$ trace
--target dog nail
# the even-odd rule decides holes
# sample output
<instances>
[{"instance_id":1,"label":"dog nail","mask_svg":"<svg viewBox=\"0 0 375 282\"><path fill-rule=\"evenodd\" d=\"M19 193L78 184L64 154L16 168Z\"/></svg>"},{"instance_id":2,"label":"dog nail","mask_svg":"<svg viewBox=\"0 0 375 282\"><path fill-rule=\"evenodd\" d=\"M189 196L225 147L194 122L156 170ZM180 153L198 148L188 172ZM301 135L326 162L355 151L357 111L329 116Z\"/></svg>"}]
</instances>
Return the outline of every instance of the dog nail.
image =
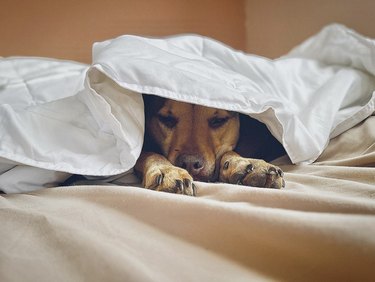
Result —
<instances>
[{"instance_id":1,"label":"dog nail","mask_svg":"<svg viewBox=\"0 0 375 282\"><path fill-rule=\"evenodd\" d=\"M159 174L157 177L156 182L158 186L162 184L163 178L163 174Z\"/></svg>"},{"instance_id":2,"label":"dog nail","mask_svg":"<svg viewBox=\"0 0 375 282\"><path fill-rule=\"evenodd\" d=\"M176 180L176 186L177 190L183 193L184 193L184 186L182 181L180 180Z\"/></svg>"},{"instance_id":3,"label":"dog nail","mask_svg":"<svg viewBox=\"0 0 375 282\"><path fill-rule=\"evenodd\" d=\"M223 166L224 171L225 170L228 169L229 165L229 161L226 161Z\"/></svg>"},{"instance_id":4,"label":"dog nail","mask_svg":"<svg viewBox=\"0 0 375 282\"><path fill-rule=\"evenodd\" d=\"M245 169L246 173L249 173L253 171L254 169L254 168L252 164L250 164L246 167L246 171Z\"/></svg>"},{"instance_id":5,"label":"dog nail","mask_svg":"<svg viewBox=\"0 0 375 282\"><path fill-rule=\"evenodd\" d=\"M276 175L277 171L276 173L276 168L272 167L270 167L267 173L267 174L272 175Z\"/></svg>"},{"instance_id":6,"label":"dog nail","mask_svg":"<svg viewBox=\"0 0 375 282\"><path fill-rule=\"evenodd\" d=\"M183 180L184 185L183 186L183 194L187 195L185 194L187 194L186 190L187 191L191 185L192 184L190 180L186 178Z\"/></svg>"},{"instance_id":7,"label":"dog nail","mask_svg":"<svg viewBox=\"0 0 375 282\"><path fill-rule=\"evenodd\" d=\"M191 181L189 179L185 178L184 181L184 186L186 187L190 187L191 185Z\"/></svg>"},{"instance_id":8,"label":"dog nail","mask_svg":"<svg viewBox=\"0 0 375 282\"><path fill-rule=\"evenodd\" d=\"M197 191L196 187L194 183L192 183L192 188L193 196L196 196Z\"/></svg>"}]
</instances>

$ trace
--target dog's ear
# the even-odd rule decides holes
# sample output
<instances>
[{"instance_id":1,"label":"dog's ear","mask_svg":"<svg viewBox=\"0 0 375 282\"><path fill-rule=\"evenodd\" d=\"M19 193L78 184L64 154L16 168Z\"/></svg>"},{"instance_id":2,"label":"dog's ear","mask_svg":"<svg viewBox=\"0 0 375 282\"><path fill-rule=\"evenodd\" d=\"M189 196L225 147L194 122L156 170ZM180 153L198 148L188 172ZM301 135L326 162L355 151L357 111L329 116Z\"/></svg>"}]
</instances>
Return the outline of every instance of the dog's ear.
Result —
<instances>
[{"instance_id":1,"label":"dog's ear","mask_svg":"<svg viewBox=\"0 0 375 282\"><path fill-rule=\"evenodd\" d=\"M163 98L158 96L147 94L142 94L144 103L145 111L145 115L146 119L148 119L157 114L158 112L163 106L166 100L166 98Z\"/></svg>"}]
</instances>

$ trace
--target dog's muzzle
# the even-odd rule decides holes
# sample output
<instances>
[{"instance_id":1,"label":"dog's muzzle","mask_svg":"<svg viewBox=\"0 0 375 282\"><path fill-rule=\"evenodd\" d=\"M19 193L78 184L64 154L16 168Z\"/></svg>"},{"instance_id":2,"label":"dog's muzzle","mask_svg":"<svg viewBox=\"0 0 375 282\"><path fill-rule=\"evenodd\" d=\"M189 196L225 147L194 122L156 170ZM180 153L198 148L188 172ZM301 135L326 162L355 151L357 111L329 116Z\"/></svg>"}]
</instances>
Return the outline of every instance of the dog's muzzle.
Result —
<instances>
[{"instance_id":1,"label":"dog's muzzle","mask_svg":"<svg viewBox=\"0 0 375 282\"><path fill-rule=\"evenodd\" d=\"M186 169L193 178L200 178L200 174L204 171L205 163L204 158L197 154L180 154L176 159L176 165L179 167Z\"/></svg>"}]
</instances>

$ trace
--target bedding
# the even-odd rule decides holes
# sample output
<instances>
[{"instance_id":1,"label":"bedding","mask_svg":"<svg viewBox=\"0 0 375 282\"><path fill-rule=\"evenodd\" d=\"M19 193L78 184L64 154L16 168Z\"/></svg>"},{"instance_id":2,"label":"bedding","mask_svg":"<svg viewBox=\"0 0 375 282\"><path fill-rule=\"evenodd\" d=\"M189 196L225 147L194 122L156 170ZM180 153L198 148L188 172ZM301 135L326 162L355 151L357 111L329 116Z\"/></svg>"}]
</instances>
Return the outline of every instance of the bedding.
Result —
<instances>
[{"instance_id":1,"label":"bedding","mask_svg":"<svg viewBox=\"0 0 375 282\"><path fill-rule=\"evenodd\" d=\"M319 156L331 138L338 135L369 116L375 110L375 66L373 60L367 60L375 50L374 41L364 37L341 25L331 25L281 58L273 61L263 58L238 52L216 41L199 36L189 35L160 39L131 36L123 36L93 45L93 63L91 67L71 62L65 62L48 59L12 58L2 59L0 65L1 78L0 137L0 166L2 189L6 193L36 190L41 186L53 186L63 182L72 174L95 176L109 176L132 173L132 169L141 151L144 129L143 103L140 92L245 113L265 123L272 133L283 145L293 163L311 163ZM27 173L20 173L20 179L14 181L17 170L25 171L29 166L33 173L40 172L42 182L26 179Z\"/></svg>"},{"instance_id":2,"label":"bedding","mask_svg":"<svg viewBox=\"0 0 375 282\"><path fill-rule=\"evenodd\" d=\"M283 145L293 163L311 163L319 156L331 138L338 135L369 116L375 110L375 64L372 58L375 51L375 41L360 35L342 25L332 25L323 29L320 33L298 46L287 55L276 60L272 60L235 51L219 42L199 36L180 36L163 39L124 36L93 45L93 65L88 72L88 78L102 75L100 83L102 89L98 90L98 94L108 93L110 87L106 87L106 80L115 81L118 85L136 92L152 94L191 103L196 103L211 107L226 109L247 114L265 123L271 132Z\"/></svg>"},{"instance_id":3,"label":"bedding","mask_svg":"<svg viewBox=\"0 0 375 282\"><path fill-rule=\"evenodd\" d=\"M373 281L375 260L375 116L371 116L361 123L332 140L318 160L313 165L292 165L289 160L279 159L285 174L287 186L281 190L254 188L226 184L198 183L198 197L191 197L159 192L128 186L75 186L44 189L25 194L10 194L0 196L0 281L281 281Z\"/></svg>"},{"instance_id":4,"label":"bedding","mask_svg":"<svg viewBox=\"0 0 375 282\"><path fill-rule=\"evenodd\" d=\"M270 281L275 280L298 281L372 281L375 274L375 133L374 98L375 82L374 41L340 25L331 25L292 50L289 54L274 61L235 51L211 39L190 35L162 39L125 36L95 44L93 50L93 64L89 66L73 62L42 58L4 58L0 60L0 189L7 194L0 194L0 281ZM256 188L219 183L197 183L198 197L188 197L142 189L131 170L141 150L144 127L143 106L140 92L242 112L262 121L287 149L287 155L273 161L285 171L286 188L280 190ZM73 174L83 174L91 185L56 187Z\"/></svg>"},{"instance_id":5,"label":"bedding","mask_svg":"<svg viewBox=\"0 0 375 282\"><path fill-rule=\"evenodd\" d=\"M368 117L375 110L375 62L371 59L375 49L374 40L364 37L341 25L331 25L297 47L284 57L272 60L239 52L211 39L195 35L176 36L162 39L131 36L124 36L94 44L93 49L93 62L91 66L48 59L8 58L0 60L1 85L0 92L0 167L4 180L2 190L8 193L13 192L31 191L38 188L38 183L30 182L21 175L19 181L14 182L14 169L19 169L18 165L32 167L34 172L39 171L48 182L40 183L45 186L54 186L73 174L104 177L131 173L142 147L144 128L143 103L140 93L151 94L193 103L245 113L265 123L271 132L283 145L291 161L297 164L314 162L331 139Z\"/></svg>"}]
</instances>

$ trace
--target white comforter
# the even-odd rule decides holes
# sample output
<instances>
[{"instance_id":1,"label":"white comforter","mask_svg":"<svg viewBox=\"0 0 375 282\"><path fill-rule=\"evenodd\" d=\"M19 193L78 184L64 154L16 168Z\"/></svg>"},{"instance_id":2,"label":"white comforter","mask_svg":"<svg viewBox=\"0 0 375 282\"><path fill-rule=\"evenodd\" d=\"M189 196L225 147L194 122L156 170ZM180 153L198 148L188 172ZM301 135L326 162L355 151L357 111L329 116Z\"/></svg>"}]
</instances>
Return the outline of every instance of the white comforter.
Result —
<instances>
[{"instance_id":1,"label":"white comforter","mask_svg":"<svg viewBox=\"0 0 375 282\"><path fill-rule=\"evenodd\" d=\"M144 130L143 104L140 93L146 93L245 113L265 123L276 138L282 142L293 163L311 163L319 156L331 138L338 135L371 115L375 108L375 41L364 37L341 25L331 25L293 50L287 55L276 60L272 60L239 52L211 39L194 35L179 36L161 39L126 36L94 44L93 51L93 63L90 67L76 63L37 58L7 58L0 60L0 188L7 193L29 191L64 180L72 173L96 176L110 176L130 172L140 154Z\"/></svg>"}]
</instances>

